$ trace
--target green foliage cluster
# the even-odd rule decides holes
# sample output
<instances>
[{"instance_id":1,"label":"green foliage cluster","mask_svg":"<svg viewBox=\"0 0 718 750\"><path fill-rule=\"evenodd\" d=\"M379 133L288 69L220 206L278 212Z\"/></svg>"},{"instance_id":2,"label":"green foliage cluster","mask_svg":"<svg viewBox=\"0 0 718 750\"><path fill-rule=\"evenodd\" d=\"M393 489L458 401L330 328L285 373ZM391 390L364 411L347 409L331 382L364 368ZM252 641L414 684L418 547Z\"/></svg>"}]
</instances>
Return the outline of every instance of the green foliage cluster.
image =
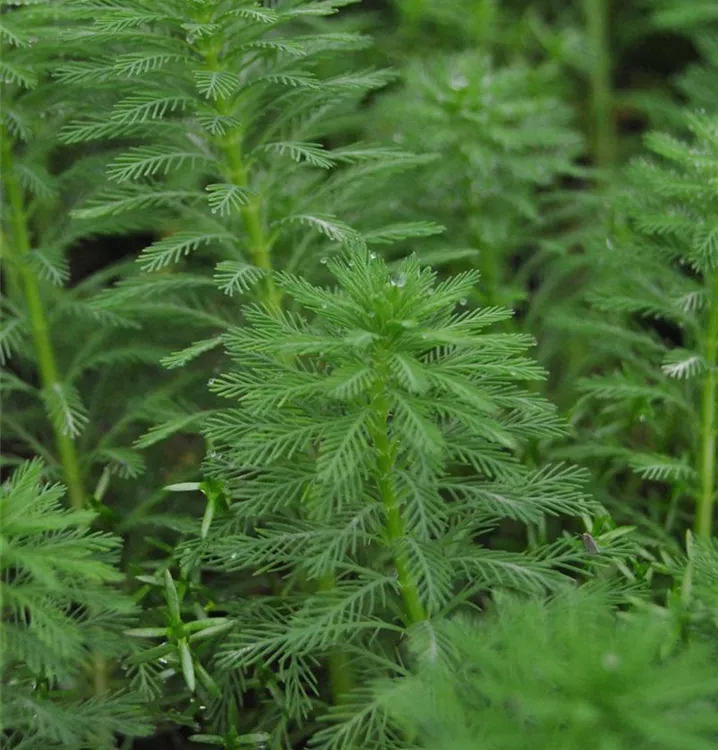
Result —
<instances>
[{"instance_id":1,"label":"green foliage cluster","mask_svg":"<svg viewBox=\"0 0 718 750\"><path fill-rule=\"evenodd\" d=\"M714 748L718 742L718 585L714 509L718 485L718 236L716 228L718 13L707 0L581 0L446 0L0 0L2 479L0 491L0 735L6 747L105 750L197 747L347 750ZM670 65L644 59L667 38L677 51Z\"/></svg>"},{"instance_id":2,"label":"green foliage cluster","mask_svg":"<svg viewBox=\"0 0 718 750\"><path fill-rule=\"evenodd\" d=\"M438 748L556 748L677 749L687 747L706 750L714 746L717 727L714 709L718 681L709 644L695 643L676 651L670 620L647 613L624 615L618 622L611 616L604 591L584 588L559 595L548 602L500 599L496 610L486 614L480 623L463 618L446 623L440 632L441 658L423 659L416 675L407 680L378 686L376 693L418 741L410 747Z\"/></svg>"},{"instance_id":3,"label":"green foliage cluster","mask_svg":"<svg viewBox=\"0 0 718 750\"><path fill-rule=\"evenodd\" d=\"M95 513L63 508L63 487L42 482L42 462L34 459L16 470L0 491L2 562L1 560L3 625L2 671L5 678L1 700L3 729L9 747L33 748L96 747L114 733L138 737L152 732L136 696L118 691L108 696L100 684L95 695L87 675L99 659L120 659L127 655L127 645L120 635L138 614L132 599L115 587L124 577L116 565L122 539L90 529Z\"/></svg>"}]
</instances>

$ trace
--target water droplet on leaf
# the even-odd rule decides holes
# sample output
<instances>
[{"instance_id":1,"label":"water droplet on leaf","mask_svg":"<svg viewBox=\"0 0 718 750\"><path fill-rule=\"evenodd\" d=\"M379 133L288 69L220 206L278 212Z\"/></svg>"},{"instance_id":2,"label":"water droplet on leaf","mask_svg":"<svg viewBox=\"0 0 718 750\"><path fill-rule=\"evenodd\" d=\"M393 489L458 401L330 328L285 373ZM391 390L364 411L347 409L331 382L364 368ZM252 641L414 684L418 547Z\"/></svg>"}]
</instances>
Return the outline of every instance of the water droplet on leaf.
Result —
<instances>
[{"instance_id":1,"label":"water droplet on leaf","mask_svg":"<svg viewBox=\"0 0 718 750\"><path fill-rule=\"evenodd\" d=\"M460 74L456 74L452 76L450 83L450 87L454 90L462 90L468 86L468 80L465 75Z\"/></svg>"},{"instance_id":2,"label":"water droplet on leaf","mask_svg":"<svg viewBox=\"0 0 718 750\"><path fill-rule=\"evenodd\" d=\"M403 288L405 286L407 279L405 274L401 273L391 279L391 285L399 288Z\"/></svg>"}]
</instances>

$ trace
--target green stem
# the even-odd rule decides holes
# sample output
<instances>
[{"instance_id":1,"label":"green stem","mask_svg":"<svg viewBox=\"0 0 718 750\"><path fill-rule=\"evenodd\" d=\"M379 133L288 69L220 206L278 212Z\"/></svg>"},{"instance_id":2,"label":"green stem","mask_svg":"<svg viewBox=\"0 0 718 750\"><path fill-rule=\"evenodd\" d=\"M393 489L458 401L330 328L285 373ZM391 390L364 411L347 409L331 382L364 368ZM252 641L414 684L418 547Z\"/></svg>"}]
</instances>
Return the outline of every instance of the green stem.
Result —
<instances>
[{"instance_id":1,"label":"green stem","mask_svg":"<svg viewBox=\"0 0 718 750\"><path fill-rule=\"evenodd\" d=\"M712 287L709 299L709 314L704 346L704 355L707 368L707 372L703 382L701 404L700 469L701 487L699 496L695 528L697 535L706 538L711 537L713 521L713 508L716 490L716 417L718 381L718 272L715 272L710 282Z\"/></svg>"},{"instance_id":2,"label":"green stem","mask_svg":"<svg viewBox=\"0 0 718 750\"><path fill-rule=\"evenodd\" d=\"M590 58L590 90L594 156L596 165L603 169L609 169L614 166L616 158L617 135L613 112L613 97L611 75L612 61L608 30L609 20L610 0L583 0Z\"/></svg>"},{"instance_id":3,"label":"green stem","mask_svg":"<svg viewBox=\"0 0 718 750\"><path fill-rule=\"evenodd\" d=\"M328 664L329 678L333 704L337 705L342 699L353 687L353 680L346 653L339 649L333 649L328 656ZM318 587L319 591L332 591L336 584L334 575L330 572L323 575L320 580Z\"/></svg>"},{"instance_id":4,"label":"green stem","mask_svg":"<svg viewBox=\"0 0 718 750\"><path fill-rule=\"evenodd\" d=\"M394 551L394 562L404 604L406 624L412 625L428 618L421 601L417 585L412 574L408 555L402 544L406 530L391 474L394 469L395 451L390 442L386 429L390 416L390 405L383 393L379 391L374 395L375 425L371 431L371 435L378 458L379 473L377 480L380 495L386 516L386 529L389 545Z\"/></svg>"},{"instance_id":5,"label":"green stem","mask_svg":"<svg viewBox=\"0 0 718 750\"><path fill-rule=\"evenodd\" d=\"M267 272L264 282L264 289L263 302L277 309L281 309L281 294L277 288L271 275L273 270L270 254L270 248L261 220L259 201L255 199L242 208L241 212L250 241L249 251L254 265ZM245 166L242 162L239 143L231 142L222 146L223 153L229 167L230 179L237 186L246 186L248 182Z\"/></svg>"},{"instance_id":6,"label":"green stem","mask_svg":"<svg viewBox=\"0 0 718 750\"><path fill-rule=\"evenodd\" d=\"M39 285L27 262L31 248L22 188L17 181L14 173L11 140L6 130L2 135L2 169L6 200L10 213L10 223L9 241L5 251L9 253L8 264L16 268L18 277L24 292L26 306L35 347L42 386L47 391L58 388L61 383L45 314ZM75 445L72 439L53 424L54 434L71 504L74 508L79 509L85 505L85 494L80 466Z\"/></svg>"},{"instance_id":7,"label":"green stem","mask_svg":"<svg viewBox=\"0 0 718 750\"><path fill-rule=\"evenodd\" d=\"M3 260L2 270L3 280L5 281L3 293L5 294L7 299L14 300L20 299L22 293L21 284L17 269L14 262L8 257L4 257L3 249L8 245L8 241L4 232L0 231L0 256Z\"/></svg>"},{"instance_id":8,"label":"green stem","mask_svg":"<svg viewBox=\"0 0 718 750\"><path fill-rule=\"evenodd\" d=\"M259 198L255 198L242 208L241 212L250 242L249 253L255 266L267 272L264 281L264 292L261 298L266 304L277 309L281 309L281 293L277 288L272 277L273 268L270 253L271 244L266 235L262 223ZM230 182L239 187L248 187L247 167L242 158L240 140L236 135L222 140L219 145L228 168ZM208 69L218 73L221 69L218 49L211 45L204 54ZM231 108L226 99L220 98L217 102L217 111L223 115L229 115Z\"/></svg>"}]
</instances>

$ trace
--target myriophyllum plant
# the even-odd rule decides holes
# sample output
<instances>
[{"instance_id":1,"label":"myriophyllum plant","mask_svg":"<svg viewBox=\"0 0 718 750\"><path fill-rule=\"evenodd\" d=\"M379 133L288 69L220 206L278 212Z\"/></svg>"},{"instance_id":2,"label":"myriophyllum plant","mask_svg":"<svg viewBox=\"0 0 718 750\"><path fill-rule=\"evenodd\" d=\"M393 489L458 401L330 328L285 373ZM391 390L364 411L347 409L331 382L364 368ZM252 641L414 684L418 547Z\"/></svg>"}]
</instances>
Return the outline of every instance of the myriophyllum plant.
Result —
<instances>
[{"instance_id":1,"label":"myriophyllum plant","mask_svg":"<svg viewBox=\"0 0 718 750\"><path fill-rule=\"evenodd\" d=\"M112 682L96 695L92 677L98 653L110 659L124 656L129 649L120 632L135 620L136 604L116 587L124 578L117 566L122 539L91 530L94 512L64 508L64 486L43 482L44 467L38 459L20 465L0 488L1 532L0 586L2 609L2 652L0 663L3 685L0 701L2 713L2 745L8 748L114 748L113 736L145 736L153 730L142 708L140 696Z\"/></svg>"},{"instance_id":2,"label":"myriophyllum plant","mask_svg":"<svg viewBox=\"0 0 718 750\"><path fill-rule=\"evenodd\" d=\"M491 590L545 591L566 585L560 566L572 566L584 553L568 543L526 554L481 546L486 534L503 519L531 523L546 515L587 513L590 507L581 490L583 471L569 466L524 467L515 457L523 441L560 436L565 427L552 406L520 385L544 377L541 369L525 354L533 339L525 334L492 334L485 330L512 314L498 307L468 308L466 300L478 281L477 272L465 272L437 284L436 273L409 258L392 274L383 260L362 246L325 263L338 286L323 289L294 274L278 273L274 281L292 307L284 313L270 303L245 307L246 326L231 329L224 338L233 367L215 378L211 388L236 404L211 417L205 433L214 449L205 466L209 477L222 485L230 510L216 516L206 535L181 548L182 564L228 574L265 573L282 583L272 594L236 601L217 590L217 600L238 622L218 649L215 672L220 685L261 676L269 706L260 727L278 739L298 724L317 747L395 747L399 741L367 687L376 676L404 673L400 648L406 629L433 628L433 620ZM318 729L306 719L323 713L326 702L333 703L329 724ZM318 674L328 668L332 695L320 689Z\"/></svg>"},{"instance_id":3,"label":"myriophyllum plant","mask_svg":"<svg viewBox=\"0 0 718 750\"><path fill-rule=\"evenodd\" d=\"M461 617L442 623L438 629L441 646L436 660L422 659L423 643L416 642L418 676L382 684L377 691L390 713L400 720L410 740L407 746L427 750L491 748L497 750L572 750L579 747L595 750L649 750L708 750L715 745L718 729L714 707L718 689L710 643L677 644L670 619L653 613L631 614L617 621L604 591L588 586L563 593L548 602L502 597L495 610L480 618Z\"/></svg>"},{"instance_id":4,"label":"myriophyllum plant","mask_svg":"<svg viewBox=\"0 0 718 750\"><path fill-rule=\"evenodd\" d=\"M92 190L74 216L84 221L113 220L118 234L139 222L157 237L137 258L153 301L162 289L182 296L173 315L201 317L212 332L200 340L184 324L173 329L194 344L164 362L177 368L217 347L237 305L215 305L207 288L217 286L224 297L246 295L281 306L271 272L276 269L301 270L314 278L323 274L319 259L360 234L374 246L388 246L412 237L436 234L442 227L424 220L398 223L391 213L391 178L428 160L399 148L352 142L347 125L362 98L392 78L386 71L347 68L347 54L367 45L367 36L336 31L328 20L347 0L263 3L221 0L73 0L72 6L84 21L74 36L86 46L56 69L55 78L65 85L90 86L97 91L98 105L92 112L83 112L61 130L60 139L70 147L103 145L112 151L104 182ZM140 445L145 447L179 430L190 431L201 410L190 405L176 407ZM106 296L105 309L111 312L128 297L126 289ZM366 212L368 199L377 207Z\"/></svg>"},{"instance_id":5,"label":"myriophyllum plant","mask_svg":"<svg viewBox=\"0 0 718 750\"><path fill-rule=\"evenodd\" d=\"M373 127L407 148L425 148L441 155L441 159L425 168L422 180L406 179L399 200L404 209L452 227L451 246L468 249L458 252L436 243L432 257L471 258L482 274L482 286L476 292L484 304L513 306L525 293L524 268L517 274L516 259L536 242L551 210L545 199L567 175L575 173L574 160L583 152L583 139L573 126L573 113L562 97L560 82L553 65L531 66L519 60L503 67L495 63L487 52L478 53L473 50L412 60L404 71L403 86L380 97L374 109Z\"/></svg>"},{"instance_id":6,"label":"myriophyllum plant","mask_svg":"<svg viewBox=\"0 0 718 750\"><path fill-rule=\"evenodd\" d=\"M668 530L678 516L693 515L695 531L704 538L712 535L715 498L718 418L718 248L715 177L718 151L718 121L709 115L685 114L685 121L692 138L684 140L653 132L646 143L659 159L641 161L632 167L623 220L617 222L616 233L593 251L595 274L589 297L596 316L562 320L564 326L593 336L595 358L589 364L597 374L581 383L588 399L606 404L600 424L592 416L591 433L607 436L599 447L588 437L585 452L611 459L617 465L630 466L639 477L668 484L672 498L666 517L658 519ZM577 423L586 424L585 404L577 409ZM692 502L693 508L682 508L686 501Z\"/></svg>"},{"instance_id":7,"label":"myriophyllum plant","mask_svg":"<svg viewBox=\"0 0 718 750\"><path fill-rule=\"evenodd\" d=\"M144 271L156 271L189 259L195 269L210 261L225 292L237 294L253 289L263 300L281 303L270 272L278 268L318 270L319 255L311 251L322 243L343 241L355 234L336 212L345 211L375 178L424 161L401 150L346 142L344 119L363 96L391 80L391 73L374 69L348 70L341 57L366 46L368 38L359 34L339 32L321 24L348 0L272 2L212 0L110 0L74 0L81 13L98 10L96 21L79 32L95 44L96 56L69 61L56 73L61 81L91 84L103 92L104 110L84 116L64 129L62 137L68 144L110 141L121 149L107 169L108 183L77 212L81 217L126 216L141 210L163 236L143 251L139 259ZM375 238L385 243L438 230L423 223ZM338 178L328 181L326 175L337 166L345 167ZM205 343L204 350L218 343L213 339Z\"/></svg>"},{"instance_id":8,"label":"myriophyllum plant","mask_svg":"<svg viewBox=\"0 0 718 750\"><path fill-rule=\"evenodd\" d=\"M4 367L2 382L2 414L3 464L17 465L30 454L42 457L46 471L64 480L69 501L77 510L95 501L110 486L111 494L118 484L109 475L126 479L137 475L144 469L144 459L130 444L153 414L152 402L170 398L150 367L177 346L166 321L181 314L184 329L217 325L216 317L195 310L187 294L193 287L182 280L153 279L152 294L138 280L133 261L116 261L81 277L77 262L80 245L100 236L138 230L136 217L95 216L81 221L71 219L72 210L104 182L103 168L109 156L102 150L65 149L57 141L57 131L84 111L88 102L85 89L71 82L53 82L52 77L64 55L80 55L93 50L78 32L84 22L67 4L36 2L4 11L0 24L4 42L2 90L2 218L1 233L3 286L0 337L0 362ZM123 287L109 302L104 291L111 280ZM182 307L176 302L178 288L185 293Z\"/></svg>"},{"instance_id":9,"label":"myriophyllum plant","mask_svg":"<svg viewBox=\"0 0 718 750\"><path fill-rule=\"evenodd\" d=\"M9 449L8 462L13 463L12 450L17 442L32 445L33 452L44 457L49 465L59 465L68 489L69 501L79 509L87 502L81 465L75 441L88 420L79 392L58 363L57 343L53 339L53 310L48 310L48 289L67 283L70 273L63 251L75 238L65 219L68 197L77 191L77 175L73 181L73 169L61 174L51 172L57 144L50 136L65 119L71 98L59 96L48 84L48 69L56 62L57 48L52 39L54 20L49 3L41 2L30 8L15 8L3 13L1 31L3 43L1 140L3 217L1 238L4 292L2 298L3 325L0 334L0 362L4 365L20 353L37 371L38 388L28 384L21 371L18 378L8 369L3 380L3 397L11 394L14 402L31 402L18 420L14 409L5 409L4 437ZM49 447L51 440L39 440L33 424L38 410L41 422L48 422L58 458Z\"/></svg>"}]
</instances>

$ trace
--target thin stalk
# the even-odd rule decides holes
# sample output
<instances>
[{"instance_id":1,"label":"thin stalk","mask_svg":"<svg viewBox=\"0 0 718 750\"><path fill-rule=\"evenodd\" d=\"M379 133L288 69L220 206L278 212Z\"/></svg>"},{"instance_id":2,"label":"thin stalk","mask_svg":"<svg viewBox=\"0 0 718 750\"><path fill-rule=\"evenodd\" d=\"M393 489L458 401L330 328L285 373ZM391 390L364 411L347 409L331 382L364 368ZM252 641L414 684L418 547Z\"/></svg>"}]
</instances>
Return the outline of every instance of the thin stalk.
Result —
<instances>
[{"instance_id":1,"label":"thin stalk","mask_svg":"<svg viewBox=\"0 0 718 750\"><path fill-rule=\"evenodd\" d=\"M281 294L274 283L272 276L273 268L270 253L270 245L263 228L261 219L259 202L255 199L242 208L241 212L250 241L249 251L254 265L267 272L264 282L263 302L277 309L281 309ZM230 143L223 146L222 150L229 166L231 182L239 186L246 186L247 182L246 168L242 162L239 143Z\"/></svg>"},{"instance_id":2,"label":"thin stalk","mask_svg":"<svg viewBox=\"0 0 718 750\"><path fill-rule=\"evenodd\" d=\"M4 288L3 292L9 300L18 300L22 293L21 284L17 269L10 258L5 257L2 266L2 280L4 283ZM3 250L7 245L8 241L6 238L5 233L0 230L0 258L4 255Z\"/></svg>"},{"instance_id":3,"label":"thin stalk","mask_svg":"<svg viewBox=\"0 0 718 750\"><path fill-rule=\"evenodd\" d=\"M281 309L281 293L277 288L272 277L273 269L270 252L271 244L264 230L262 223L259 198L255 198L242 208L241 212L247 233L250 240L249 252L255 266L267 272L264 281L264 293L261 300L266 304L277 309ZM248 187L247 167L242 158L240 139L236 137L222 139L219 145L229 170L229 176L231 183L239 187ZM205 59L209 70L216 73L221 70L218 49L212 45L205 53ZM230 114L230 107L225 97L217 100L217 109L223 115Z\"/></svg>"},{"instance_id":4,"label":"thin stalk","mask_svg":"<svg viewBox=\"0 0 718 750\"><path fill-rule=\"evenodd\" d=\"M406 529L391 476L394 469L395 449L391 444L386 429L390 416L390 405L383 393L379 392L374 396L375 425L371 432L374 447L377 452L379 473L377 480L381 500L385 510L387 539L394 552L394 561L405 610L405 619L408 626L427 619L427 615L421 601L417 584L412 574L408 555L401 545L401 541L405 535Z\"/></svg>"},{"instance_id":5,"label":"thin stalk","mask_svg":"<svg viewBox=\"0 0 718 750\"><path fill-rule=\"evenodd\" d=\"M718 427L716 420L718 381L718 272L714 272L710 283L712 287L709 299L709 309L708 320L704 343L704 354L707 370L703 383L701 401L701 425L699 467L701 485L696 518L695 529L698 536L708 538L712 535L713 511L716 489L716 434Z\"/></svg>"},{"instance_id":6,"label":"thin stalk","mask_svg":"<svg viewBox=\"0 0 718 750\"><path fill-rule=\"evenodd\" d=\"M8 265L14 269L11 280L18 284L23 291L37 357L41 383L44 389L49 391L60 385L60 380L53 346L46 318L39 285L26 260L31 250L31 245L23 192L14 174L11 142L7 132L2 131L2 175L5 192L5 199L10 211L10 237L3 235L4 251L9 252ZM86 504L85 487L75 444L71 437L65 434L53 423L55 439L71 506L80 511ZM108 689L108 667L103 655L96 653L93 657L92 671L94 692L98 695L103 694Z\"/></svg>"},{"instance_id":7,"label":"thin stalk","mask_svg":"<svg viewBox=\"0 0 718 750\"><path fill-rule=\"evenodd\" d=\"M612 58L608 32L609 24L610 0L583 0L587 35L590 54L590 95L594 159L597 166L603 169L609 169L614 166L616 159L617 136L613 110L613 96L611 76Z\"/></svg>"},{"instance_id":8,"label":"thin stalk","mask_svg":"<svg viewBox=\"0 0 718 750\"><path fill-rule=\"evenodd\" d=\"M22 287L36 352L41 382L47 392L61 385L53 346L48 328L40 289L36 278L26 263L31 249L23 192L14 174L11 141L6 132L2 132L2 171L6 203L10 212L10 228L9 237L4 237L7 243L5 247L9 266L17 269L17 275ZM85 506L85 494L81 470L75 445L71 437L63 433L60 428L53 424L55 438L71 505L78 510Z\"/></svg>"},{"instance_id":9,"label":"thin stalk","mask_svg":"<svg viewBox=\"0 0 718 750\"><path fill-rule=\"evenodd\" d=\"M328 655L327 660L332 701L334 705L338 704L342 699L353 687L353 678L348 661L346 653L339 649L334 649ZM336 584L334 573L329 572L322 576L319 582L318 591L330 591L334 589Z\"/></svg>"}]
</instances>

